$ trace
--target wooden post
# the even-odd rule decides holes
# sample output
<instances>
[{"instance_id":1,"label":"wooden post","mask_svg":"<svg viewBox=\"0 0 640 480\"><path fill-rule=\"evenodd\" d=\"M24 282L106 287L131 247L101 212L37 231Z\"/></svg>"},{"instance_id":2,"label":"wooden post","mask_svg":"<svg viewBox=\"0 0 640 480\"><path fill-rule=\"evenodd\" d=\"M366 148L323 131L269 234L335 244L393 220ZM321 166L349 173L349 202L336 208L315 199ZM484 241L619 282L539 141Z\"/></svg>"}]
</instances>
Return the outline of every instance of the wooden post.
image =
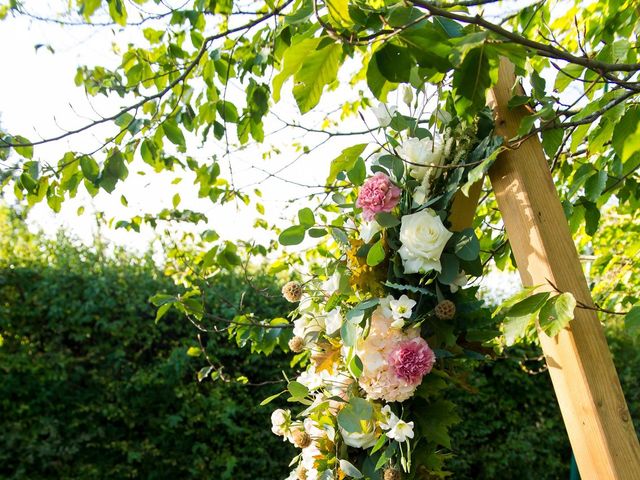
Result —
<instances>
[{"instance_id":1,"label":"wooden post","mask_svg":"<svg viewBox=\"0 0 640 480\"><path fill-rule=\"evenodd\" d=\"M640 447L602 328L595 311L577 308L574 320L558 336L551 338L540 331L541 343L567 431L583 480L640 480ZM587 305L594 305L539 139L533 136L516 149L504 151L491 168L489 174L523 284L528 286L544 284L546 289L551 290L550 280L562 291L570 292L581 302ZM520 121L527 113L523 107L511 110L506 107L516 81L512 64L504 59L500 63L499 82L491 91L490 102L496 114L496 131L506 139L515 137Z\"/></svg>"}]
</instances>

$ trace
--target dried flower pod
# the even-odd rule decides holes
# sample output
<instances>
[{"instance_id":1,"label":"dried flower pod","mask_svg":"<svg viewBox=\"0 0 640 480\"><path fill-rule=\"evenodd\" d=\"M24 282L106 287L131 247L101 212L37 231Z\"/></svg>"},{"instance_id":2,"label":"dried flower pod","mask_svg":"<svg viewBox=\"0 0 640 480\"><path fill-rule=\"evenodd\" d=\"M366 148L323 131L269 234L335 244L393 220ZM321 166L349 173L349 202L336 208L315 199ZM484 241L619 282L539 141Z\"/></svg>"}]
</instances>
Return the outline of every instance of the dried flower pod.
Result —
<instances>
[{"instance_id":1,"label":"dried flower pod","mask_svg":"<svg viewBox=\"0 0 640 480\"><path fill-rule=\"evenodd\" d=\"M307 480L307 470L301 465L299 465L296 470L296 473L298 480Z\"/></svg>"},{"instance_id":2,"label":"dried flower pod","mask_svg":"<svg viewBox=\"0 0 640 480\"><path fill-rule=\"evenodd\" d=\"M452 301L448 300L442 300L435 308L435 314L438 319L445 320L450 320L454 318L456 313L456 309L455 305Z\"/></svg>"},{"instance_id":3,"label":"dried flower pod","mask_svg":"<svg viewBox=\"0 0 640 480\"><path fill-rule=\"evenodd\" d=\"M395 468L389 467L384 470L384 474L383 479L386 480L401 480L401 472Z\"/></svg>"},{"instance_id":4,"label":"dried flower pod","mask_svg":"<svg viewBox=\"0 0 640 480\"><path fill-rule=\"evenodd\" d=\"M294 281L290 281L283 286L282 290L282 294L285 299L290 302L293 303L300 301L303 291L302 285L298 282Z\"/></svg>"},{"instance_id":5,"label":"dried flower pod","mask_svg":"<svg viewBox=\"0 0 640 480\"><path fill-rule=\"evenodd\" d=\"M304 349L305 343L304 339L300 337L296 336L295 336L289 340L288 345L290 349L293 353L300 353Z\"/></svg>"},{"instance_id":6,"label":"dried flower pod","mask_svg":"<svg viewBox=\"0 0 640 480\"><path fill-rule=\"evenodd\" d=\"M303 430L297 430L292 433L293 444L297 447L303 449L311 445L312 440L309 434Z\"/></svg>"}]
</instances>

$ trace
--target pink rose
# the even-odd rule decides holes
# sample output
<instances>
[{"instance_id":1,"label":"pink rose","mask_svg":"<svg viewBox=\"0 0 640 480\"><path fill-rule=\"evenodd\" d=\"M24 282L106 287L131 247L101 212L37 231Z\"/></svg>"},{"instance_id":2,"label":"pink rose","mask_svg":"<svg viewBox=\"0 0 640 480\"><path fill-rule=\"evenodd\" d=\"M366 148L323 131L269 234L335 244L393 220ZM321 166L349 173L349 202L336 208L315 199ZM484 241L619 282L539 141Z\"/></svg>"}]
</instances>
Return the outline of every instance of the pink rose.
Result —
<instances>
[{"instance_id":1,"label":"pink rose","mask_svg":"<svg viewBox=\"0 0 640 480\"><path fill-rule=\"evenodd\" d=\"M417 385L422 381L422 377L430 372L435 362L435 354L429 347L426 341L420 337L405 341L398 344L394 350L389 355L388 361L396 376L412 384Z\"/></svg>"},{"instance_id":2,"label":"pink rose","mask_svg":"<svg viewBox=\"0 0 640 480\"><path fill-rule=\"evenodd\" d=\"M375 214L382 212L389 212L398 204L401 193L401 189L392 183L389 177L382 172L378 172L367 180L361 188L355 205L363 209L363 216L365 220L370 221L374 219Z\"/></svg>"}]
</instances>

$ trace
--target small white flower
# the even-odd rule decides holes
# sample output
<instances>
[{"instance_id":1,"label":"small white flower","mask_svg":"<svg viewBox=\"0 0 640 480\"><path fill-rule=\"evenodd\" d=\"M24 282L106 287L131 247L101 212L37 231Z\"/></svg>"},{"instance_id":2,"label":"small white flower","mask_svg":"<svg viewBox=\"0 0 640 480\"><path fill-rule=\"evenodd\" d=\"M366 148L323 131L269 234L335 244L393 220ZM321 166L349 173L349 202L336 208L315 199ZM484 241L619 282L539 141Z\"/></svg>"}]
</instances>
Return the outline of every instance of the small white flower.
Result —
<instances>
[{"instance_id":1,"label":"small white flower","mask_svg":"<svg viewBox=\"0 0 640 480\"><path fill-rule=\"evenodd\" d=\"M340 329L342 325L342 317L339 309L337 308L327 313L325 320L325 330L328 335L332 335Z\"/></svg>"},{"instance_id":2,"label":"small white flower","mask_svg":"<svg viewBox=\"0 0 640 480\"><path fill-rule=\"evenodd\" d=\"M380 427L384 430L389 430L393 429L400 420L391 410L391 408L389 405L385 405L381 411L384 419L384 423L380 423Z\"/></svg>"},{"instance_id":3,"label":"small white flower","mask_svg":"<svg viewBox=\"0 0 640 480\"><path fill-rule=\"evenodd\" d=\"M413 307L415 306L417 302L411 299L406 295L403 294L398 300L391 300L389 304L393 319L396 321L402 321L402 327L404 324L403 319L407 319L411 317Z\"/></svg>"},{"instance_id":4,"label":"small white flower","mask_svg":"<svg viewBox=\"0 0 640 480\"><path fill-rule=\"evenodd\" d=\"M400 420L388 431L387 435L389 438L397 440L399 442L404 442L409 438L413 438L414 434L413 430L414 422L407 422Z\"/></svg>"},{"instance_id":5,"label":"small white flower","mask_svg":"<svg viewBox=\"0 0 640 480\"><path fill-rule=\"evenodd\" d=\"M413 95L413 90L409 85L405 85L403 91L403 100L406 105L410 107L413 101L414 96Z\"/></svg>"},{"instance_id":6,"label":"small white flower","mask_svg":"<svg viewBox=\"0 0 640 480\"><path fill-rule=\"evenodd\" d=\"M396 149L401 158L409 163L408 167L410 175L417 180L422 180L429 171L431 169L440 165L444 157L444 144L439 136L435 136L433 140L428 138L420 139L413 137L407 139Z\"/></svg>"},{"instance_id":7,"label":"small white flower","mask_svg":"<svg viewBox=\"0 0 640 480\"><path fill-rule=\"evenodd\" d=\"M382 227L374 220L367 222L363 222L360 228L360 237L365 243L369 243L372 239L374 235L382 230Z\"/></svg>"},{"instance_id":8,"label":"small white flower","mask_svg":"<svg viewBox=\"0 0 640 480\"><path fill-rule=\"evenodd\" d=\"M371 108L378 122L380 127L387 127L391 123L392 119L395 114L397 110L397 106L388 106L383 103L379 103L378 107L373 107Z\"/></svg>"}]
</instances>

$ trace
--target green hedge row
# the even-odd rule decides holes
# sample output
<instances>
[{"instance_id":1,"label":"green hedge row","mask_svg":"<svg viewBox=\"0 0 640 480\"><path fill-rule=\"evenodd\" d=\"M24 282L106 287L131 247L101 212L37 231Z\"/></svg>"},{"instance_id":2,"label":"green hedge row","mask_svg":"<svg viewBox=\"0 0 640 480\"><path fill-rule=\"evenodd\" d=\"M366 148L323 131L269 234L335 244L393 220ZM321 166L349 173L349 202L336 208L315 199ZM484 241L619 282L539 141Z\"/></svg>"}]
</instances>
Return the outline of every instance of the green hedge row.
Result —
<instances>
[{"instance_id":1,"label":"green hedge row","mask_svg":"<svg viewBox=\"0 0 640 480\"><path fill-rule=\"evenodd\" d=\"M173 288L149 262L137 262L129 257L105 261L85 249L77 249L66 243L30 263L14 264L5 255L0 270L0 412L0 479L109 479L130 478L153 479L205 478L250 480L283 478L288 470L282 462L294 452L270 431L269 408L258 406L260 400L277 391L278 386L255 387L196 381L196 373L205 363L202 357L187 357L186 350L196 344L194 327L186 320L170 313L155 326L153 309L147 301L152 294ZM204 339L216 343L215 354L231 375L243 373L255 382L278 378L288 359L283 355L268 358L249 355L214 335ZM279 302L248 294L243 301L268 315L278 315L283 307ZM242 290L238 279L222 276L215 287L230 300L238 300ZM267 278L256 281L266 287Z\"/></svg>"},{"instance_id":2,"label":"green hedge row","mask_svg":"<svg viewBox=\"0 0 640 480\"><path fill-rule=\"evenodd\" d=\"M196 345L194 326L170 312L155 326L154 311L147 301L152 294L176 288L146 259L138 260L122 253L108 260L86 248L73 247L64 237L53 243L27 238L7 240L6 230L0 241L0 479L72 479L127 478L160 479L193 478L276 480L287 476L287 462L295 452L270 432L270 407L258 407L259 401L278 390L278 386L254 387L196 381L196 373L204 364L203 358L186 356L187 347ZM535 348L510 349L506 358L480 365L469 372L464 385L450 394L459 405L462 422L454 429L454 452L448 464L454 479L503 479L536 480L568 478L571 453L548 374L531 375L522 371L520 359L539 355ZM288 355L256 356L227 343L225 338L210 335L204 339L231 376L244 373L254 382L276 379L289 362ZM640 408L639 381L640 353L632 341L617 330L610 329L610 341L636 425ZM267 318L282 315L286 310L270 278L260 277L257 282L274 294L269 298L248 291L244 301ZM212 298L219 295L236 302L244 289L241 278L219 277ZM219 304L215 313L224 316L232 313ZM536 362L529 362L528 368L538 369Z\"/></svg>"}]
</instances>

